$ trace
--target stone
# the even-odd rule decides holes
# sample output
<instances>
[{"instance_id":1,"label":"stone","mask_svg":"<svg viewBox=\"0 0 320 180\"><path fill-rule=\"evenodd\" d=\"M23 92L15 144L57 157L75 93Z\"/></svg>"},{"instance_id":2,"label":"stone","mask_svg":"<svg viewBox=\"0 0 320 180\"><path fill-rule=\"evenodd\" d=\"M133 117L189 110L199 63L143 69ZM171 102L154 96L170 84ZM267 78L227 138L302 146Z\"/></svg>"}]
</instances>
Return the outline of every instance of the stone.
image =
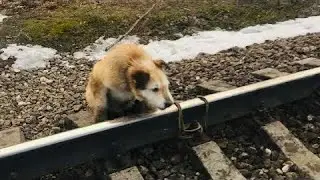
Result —
<instances>
[{"instance_id":1,"label":"stone","mask_svg":"<svg viewBox=\"0 0 320 180\"><path fill-rule=\"evenodd\" d=\"M172 164L177 164L181 162L181 156L178 154L176 155L172 157L171 156L170 162L171 160Z\"/></svg>"},{"instance_id":2,"label":"stone","mask_svg":"<svg viewBox=\"0 0 320 180\"><path fill-rule=\"evenodd\" d=\"M282 170L278 168L277 170L276 168L277 173L279 174L283 174Z\"/></svg>"},{"instance_id":3,"label":"stone","mask_svg":"<svg viewBox=\"0 0 320 180\"><path fill-rule=\"evenodd\" d=\"M310 114L307 116L307 120L309 121L313 121L314 120L314 116Z\"/></svg>"},{"instance_id":4,"label":"stone","mask_svg":"<svg viewBox=\"0 0 320 180\"><path fill-rule=\"evenodd\" d=\"M265 151L264 151L266 156L269 157L272 153L272 151L270 149L266 148Z\"/></svg>"},{"instance_id":5,"label":"stone","mask_svg":"<svg viewBox=\"0 0 320 180\"><path fill-rule=\"evenodd\" d=\"M74 111L77 112L81 110L82 106L83 105L74 105L73 108Z\"/></svg>"},{"instance_id":6,"label":"stone","mask_svg":"<svg viewBox=\"0 0 320 180\"><path fill-rule=\"evenodd\" d=\"M305 66L315 67L319 67L320 65L320 59L316 58L308 58L298 61L294 62L294 64L307 65Z\"/></svg>"},{"instance_id":7,"label":"stone","mask_svg":"<svg viewBox=\"0 0 320 180\"><path fill-rule=\"evenodd\" d=\"M287 173L289 171L290 167L291 166L287 164L283 166L281 170L282 170L283 173Z\"/></svg>"},{"instance_id":8,"label":"stone","mask_svg":"<svg viewBox=\"0 0 320 180\"><path fill-rule=\"evenodd\" d=\"M171 174L169 170L164 169L159 171L158 170L158 175L159 179L163 179L165 177L169 176Z\"/></svg>"},{"instance_id":9,"label":"stone","mask_svg":"<svg viewBox=\"0 0 320 180\"><path fill-rule=\"evenodd\" d=\"M30 105L32 103L29 102L19 101L17 105L20 106Z\"/></svg>"},{"instance_id":10,"label":"stone","mask_svg":"<svg viewBox=\"0 0 320 180\"><path fill-rule=\"evenodd\" d=\"M278 71L277 69L269 68L264 68L266 69L262 69L257 71L252 72L251 74L257 78L262 79L271 79L276 78L282 76L288 75L290 73Z\"/></svg>"},{"instance_id":11,"label":"stone","mask_svg":"<svg viewBox=\"0 0 320 180\"><path fill-rule=\"evenodd\" d=\"M238 171L242 172L240 173L244 175L242 176L248 177L252 176L252 172L248 171L250 170L245 169L241 169Z\"/></svg>"},{"instance_id":12,"label":"stone","mask_svg":"<svg viewBox=\"0 0 320 180\"><path fill-rule=\"evenodd\" d=\"M249 154L245 152L242 152L239 156L239 158L245 158L249 156Z\"/></svg>"},{"instance_id":13,"label":"stone","mask_svg":"<svg viewBox=\"0 0 320 180\"><path fill-rule=\"evenodd\" d=\"M140 167L140 171L142 175L146 175L149 171L148 168L142 165Z\"/></svg>"},{"instance_id":14,"label":"stone","mask_svg":"<svg viewBox=\"0 0 320 180\"><path fill-rule=\"evenodd\" d=\"M271 167L271 160L269 159L265 159L264 162L264 167L269 168Z\"/></svg>"},{"instance_id":15,"label":"stone","mask_svg":"<svg viewBox=\"0 0 320 180\"><path fill-rule=\"evenodd\" d=\"M254 147L249 147L248 150L249 153L252 154L256 154L257 153L257 149Z\"/></svg>"},{"instance_id":16,"label":"stone","mask_svg":"<svg viewBox=\"0 0 320 180\"><path fill-rule=\"evenodd\" d=\"M317 149L320 147L320 145L316 143L317 144L313 144L312 147L312 148Z\"/></svg>"},{"instance_id":17,"label":"stone","mask_svg":"<svg viewBox=\"0 0 320 180\"><path fill-rule=\"evenodd\" d=\"M236 161L237 159L237 158L233 156L234 157L229 158L232 160L230 161Z\"/></svg>"},{"instance_id":18,"label":"stone","mask_svg":"<svg viewBox=\"0 0 320 180\"><path fill-rule=\"evenodd\" d=\"M0 131L0 148L3 148L11 146L18 144L19 144L25 141L25 138L23 133L19 127L15 127L13 128L7 129Z\"/></svg>"},{"instance_id":19,"label":"stone","mask_svg":"<svg viewBox=\"0 0 320 180\"><path fill-rule=\"evenodd\" d=\"M209 91L211 93L215 93L229 90L233 89L237 88L236 87L229 84L223 81L219 80L209 80L211 81L207 81L200 83L202 84L197 85L197 88L201 89L199 90Z\"/></svg>"},{"instance_id":20,"label":"stone","mask_svg":"<svg viewBox=\"0 0 320 180\"><path fill-rule=\"evenodd\" d=\"M288 177L288 179L297 179L298 177L297 173L293 172L288 172L287 174L286 172L286 177Z\"/></svg>"},{"instance_id":21,"label":"stone","mask_svg":"<svg viewBox=\"0 0 320 180\"><path fill-rule=\"evenodd\" d=\"M45 77L40 77L40 81L45 83L50 84L53 82L53 81L54 80L48 79Z\"/></svg>"},{"instance_id":22,"label":"stone","mask_svg":"<svg viewBox=\"0 0 320 180\"><path fill-rule=\"evenodd\" d=\"M59 127L52 127L53 132L57 133L61 131L61 128Z\"/></svg>"},{"instance_id":23,"label":"stone","mask_svg":"<svg viewBox=\"0 0 320 180\"><path fill-rule=\"evenodd\" d=\"M12 68L12 71L18 73L22 70L16 68Z\"/></svg>"}]
</instances>

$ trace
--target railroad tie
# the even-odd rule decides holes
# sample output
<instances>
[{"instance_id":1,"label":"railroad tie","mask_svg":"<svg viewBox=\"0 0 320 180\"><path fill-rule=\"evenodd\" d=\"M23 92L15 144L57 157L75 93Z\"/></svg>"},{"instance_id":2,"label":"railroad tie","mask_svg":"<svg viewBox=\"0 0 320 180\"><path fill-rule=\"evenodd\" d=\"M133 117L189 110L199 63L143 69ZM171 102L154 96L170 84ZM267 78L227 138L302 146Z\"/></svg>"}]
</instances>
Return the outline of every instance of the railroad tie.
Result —
<instances>
[{"instance_id":1,"label":"railroad tie","mask_svg":"<svg viewBox=\"0 0 320 180\"><path fill-rule=\"evenodd\" d=\"M224 81L220 80L208 80L210 81L205 81L198 85L197 86L198 89L202 91L206 91L212 93L222 92L225 91L233 89L237 88L236 87L231 85Z\"/></svg>"},{"instance_id":2,"label":"railroad tie","mask_svg":"<svg viewBox=\"0 0 320 180\"><path fill-rule=\"evenodd\" d=\"M88 126L94 124L94 122L91 117L92 117L92 113L91 115L89 111L81 111L77 112L73 114L68 115L67 118L77 125L77 126L81 128L82 127Z\"/></svg>"},{"instance_id":3,"label":"railroad tie","mask_svg":"<svg viewBox=\"0 0 320 180\"><path fill-rule=\"evenodd\" d=\"M0 149L3 148L11 146L22 143L25 141L25 138L23 133L19 127L14 127L12 128L11 128L0 131Z\"/></svg>"},{"instance_id":4,"label":"railroad tie","mask_svg":"<svg viewBox=\"0 0 320 180\"><path fill-rule=\"evenodd\" d=\"M276 69L272 68L264 68L266 69L262 69L252 72L251 74L255 77L259 79L268 80L266 79L271 79L287 75L288 75L290 74L286 72L282 72Z\"/></svg>"},{"instance_id":5,"label":"railroad tie","mask_svg":"<svg viewBox=\"0 0 320 180\"><path fill-rule=\"evenodd\" d=\"M299 140L292 134L290 132L280 121L276 121L263 126L263 130L268 134L275 144L279 147L286 157L290 159L293 163L295 163L297 167L308 174L312 178L316 180L320 180L320 158L308 150L303 144L303 143Z\"/></svg>"},{"instance_id":6,"label":"railroad tie","mask_svg":"<svg viewBox=\"0 0 320 180\"><path fill-rule=\"evenodd\" d=\"M127 168L118 172L113 173L108 176L112 179L110 180L144 180L143 176L140 173L137 167L136 166L132 166L134 167Z\"/></svg>"},{"instance_id":7,"label":"railroad tie","mask_svg":"<svg viewBox=\"0 0 320 180\"><path fill-rule=\"evenodd\" d=\"M192 148L194 152L197 157L201 162L213 180L217 179L230 180L245 180L245 178L232 163L223 153L220 148L215 142L211 141L198 145Z\"/></svg>"},{"instance_id":8,"label":"railroad tie","mask_svg":"<svg viewBox=\"0 0 320 180\"><path fill-rule=\"evenodd\" d=\"M307 59L303 59L299 61L295 61L294 64L296 64L312 67L319 67L320 65L320 59L316 58L305 58Z\"/></svg>"}]
</instances>

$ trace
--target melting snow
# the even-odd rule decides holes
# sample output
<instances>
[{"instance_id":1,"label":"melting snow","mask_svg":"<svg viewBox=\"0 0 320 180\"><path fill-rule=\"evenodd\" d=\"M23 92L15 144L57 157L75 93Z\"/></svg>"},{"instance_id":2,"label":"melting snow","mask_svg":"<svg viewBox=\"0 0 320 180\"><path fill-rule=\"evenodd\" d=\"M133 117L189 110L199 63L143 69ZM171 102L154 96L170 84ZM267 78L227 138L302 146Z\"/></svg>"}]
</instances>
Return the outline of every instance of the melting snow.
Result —
<instances>
[{"instance_id":1,"label":"melting snow","mask_svg":"<svg viewBox=\"0 0 320 180\"><path fill-rule=\"evenodd\" d=\"M312 16L314 17L303 18L299 18L273 24L268 24L252 26L244 28L239 31L225 31L221 30L209 31L203 31L191 36L185 36L177 40L170 40L152 41L148 44L144 46L147 51L156 58L161 58L166 61L178 61L184 59L193 58L202 52L210 54L214 54L222 50L228 49L235 46L242 47L256 43L262 43L266 40L274 40L278 38L288 38L309 33L320 32L320 16ZM73 55L77 58L86 58L90 60L97 60L105 54L104 49L116 39L112 38L103 40L103 38L99 38L92 46L88 46L81 52L77 52ZM138 38L135 36L130 36L126 41L133 42L137 42Z\"/></svg>"},{"instance_id":2,"label":"melting snow","mask_svg":"<svg viewBox=\"0 0 320 180\"><path fill-rule=\"evenodd\" d=\"M274 40L278 38L287 38L310 33L320 32L320 16L312 16L314 17L303 18L299 18L274 24L268 24L252 26L244 28L239 31L225 31L221 30L209 31L203 31L190 36L185 36L177 40L172 40L150 41L148 45L143 45L148 52L156 58L161 58L166 61L176 61L184 59L193 58L202 52L210 54L214 54L218 52L235 46L242 47L256 43L261 43L267 40ZM1 49L0 58L6 61L11 55L17 58L12 68L24 69L40 67L44 67L47 60L58 56L56 50L36 45L34 46L31 45L23 46L11 44L6 48ZM81 58L85 58L89 60L99 60L105 53L105 49L117 39L113 38L107 38L101 37L92 44L81 51L73 53L73 56L78 59ZM120 42L138 42L139 38L136 36L130 36ZM5 17L0 14L0 21Z\"/></svg>"},{"instance_id":3,"label":"melting snow","mask_svg":"<svg viewBox=\"0 0 320 180\"><path fill-rule=\"evenodd\" d=\"M105 48L112 44L116 41L116 38L112 38L104 39L104 37L100 37L99 39L95 41L96 42L91 45L86 47L83 51L77 52L76 52L73 54L76 59L85 58L89 59L90 60L96 60L100 58L105 55ZM138 43L139 39L137 36L127 36L129 37L125 38L118 43L132 42L137 43Z\"/></svg>"},{"instance_id":4,"label":"melting snow","mask_svg":"<svg viewBox=\"0 0 320 180\"><path fill-rule=\"evenodd\" d=\"M31 45L22 46L22 45L11 44L7 47L0 50L3 51L0 55L0 59L5 60L6 60L11 56L15 57L16 59L15 63L12 66L13 68L18 69L23 69L38 68L45 67L47 63L47 60L56 57L58 57L57 52L56 50L50 48L46 48L38 45L33 46Z\"/></svg>"}]
</instances>

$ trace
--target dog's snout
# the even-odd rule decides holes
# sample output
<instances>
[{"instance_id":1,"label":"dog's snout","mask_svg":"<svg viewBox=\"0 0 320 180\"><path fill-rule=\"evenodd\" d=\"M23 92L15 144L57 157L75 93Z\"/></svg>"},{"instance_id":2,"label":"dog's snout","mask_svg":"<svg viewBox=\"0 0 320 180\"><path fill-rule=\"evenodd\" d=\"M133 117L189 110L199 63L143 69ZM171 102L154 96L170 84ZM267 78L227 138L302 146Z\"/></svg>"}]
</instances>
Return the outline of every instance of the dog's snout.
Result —
<instances>
[{"instance_id":1,"label":"dog's snout","mask_svg":"<svg viewBox=\"0 0 320 180\"><path fill-rule=\"evenodd\" d=\"M171 102L165 102L165 108L166 108L170 107L173 103L174 102L169 101Z\"/></svg>"}]
</instances>

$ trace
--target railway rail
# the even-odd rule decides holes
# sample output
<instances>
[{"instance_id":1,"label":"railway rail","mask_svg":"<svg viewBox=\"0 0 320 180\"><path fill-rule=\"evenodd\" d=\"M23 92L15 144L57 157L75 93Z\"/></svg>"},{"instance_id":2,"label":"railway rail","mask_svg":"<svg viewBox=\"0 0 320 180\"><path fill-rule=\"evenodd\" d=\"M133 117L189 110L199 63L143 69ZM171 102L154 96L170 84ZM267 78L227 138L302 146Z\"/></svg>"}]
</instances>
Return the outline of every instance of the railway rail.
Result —
<instances>
[{"instance_id":1,"label":"railway rail","mask_svg":"<svg viewBox=\"0 0 320 180\"><path fill-rule=\"evenodd\" d=\"M125 117L80 128L35 140L30 141L0 149L0 179L30 179L44 175L62 167L73 166L99 158L109 159L135 148L148 144L171 138L179 137L184 129L180 126L196 122L205 130L209 127L242 117L258 109L270 108L289 103L305 98L320 89L320 67L315 68L291 74L283 73L272 73L268 80L242 87L220 86L219 90L204 86L200 87L210 91L219 91L212 94L182 102L165 110L148 115L131 118ZM279 121L261 124L262 129L286 157L311 179L320 179L320 158L313 153ZM230 159L226 157L217 143L211 140L192 147L192 154L200 161L206 172L211 179L245 179L244 175L232 164ZM124 179L125 176L137 179L143 179L136 167L132 167L109 176L113 179Z\"/></svg>"}]
</instances>

